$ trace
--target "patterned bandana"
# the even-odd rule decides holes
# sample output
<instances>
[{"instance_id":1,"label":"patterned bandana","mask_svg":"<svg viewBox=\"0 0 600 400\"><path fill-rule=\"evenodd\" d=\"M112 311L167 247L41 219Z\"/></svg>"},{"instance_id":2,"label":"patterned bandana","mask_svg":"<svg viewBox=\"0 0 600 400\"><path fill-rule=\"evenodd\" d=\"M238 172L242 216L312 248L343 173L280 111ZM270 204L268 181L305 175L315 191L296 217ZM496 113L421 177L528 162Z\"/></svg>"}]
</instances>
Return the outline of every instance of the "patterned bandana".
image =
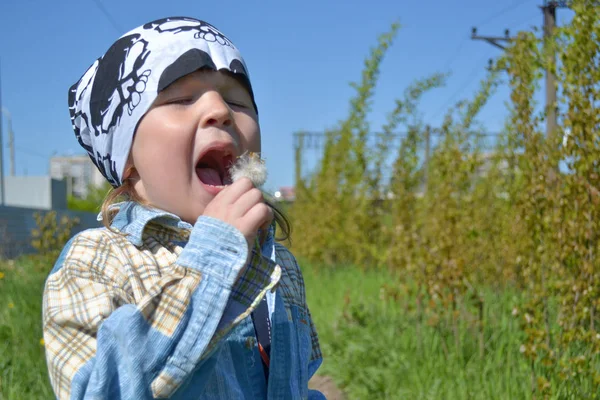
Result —
<instances>
[{"instance_id":1,"label":"patterned bandana","mask_svg":"<svg viewBox=\"0 0 600 400\"><path fill-rule=\"evenodd\" d=\"M254 97L245 63L237 49L227 37L206 22L186 17L171 17L150 22L129 32L116 41L103 56L94 62L77 83L69 89L69 108L73 127L77 140L112 186L117 187L122 184L124 170L138 123L153 103L159 92L178 79L201 68L231 71L248 90L253 101Z\"/></svg>"}]
</instances>

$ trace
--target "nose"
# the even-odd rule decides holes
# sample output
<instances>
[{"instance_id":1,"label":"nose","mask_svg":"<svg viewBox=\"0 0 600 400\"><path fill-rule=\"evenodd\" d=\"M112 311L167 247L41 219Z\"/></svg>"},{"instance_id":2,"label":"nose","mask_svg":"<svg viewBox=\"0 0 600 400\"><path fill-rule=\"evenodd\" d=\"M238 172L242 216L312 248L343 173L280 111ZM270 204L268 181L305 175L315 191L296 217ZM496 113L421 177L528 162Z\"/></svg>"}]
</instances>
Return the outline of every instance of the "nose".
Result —
<instances>
[{"instance_id":1,"label":"nose","mask_svg":"<svg viewBox=\"0 0 600 400\"><path fill-rule=\"evenodd\" d=\"M204 111L200 122L202 127L206 127L215 126L219 127L230 126L233 122L230 108L221 95L221 94L216 91L210 91L205 93L202 97L204 97L202 104Z\"/></svg>"}]
</instances>

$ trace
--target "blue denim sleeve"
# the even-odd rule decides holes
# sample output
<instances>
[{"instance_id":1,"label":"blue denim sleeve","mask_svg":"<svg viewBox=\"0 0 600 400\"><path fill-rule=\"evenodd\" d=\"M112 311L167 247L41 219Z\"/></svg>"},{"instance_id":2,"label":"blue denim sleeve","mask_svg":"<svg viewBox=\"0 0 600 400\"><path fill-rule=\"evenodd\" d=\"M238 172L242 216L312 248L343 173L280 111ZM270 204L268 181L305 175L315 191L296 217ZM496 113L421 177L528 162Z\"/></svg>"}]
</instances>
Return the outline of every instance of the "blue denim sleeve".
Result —
<instances>
[{"instance_id":1,"label":"blue denim sleeve","mask_svg":"<svg viewBox=\"0 0 600 400\"><path fill-rule=\"evenodd\" d=\"M178 318L169 318L168 312L163 312L166 316L159 322L139 304L125 304L118 307L96 324L97 332L90 328L98 318L103 301L112 301L111 295L116 289L114 283L106 282L106 277L97 277L85 270L95 269L76 259L77 250L82 254L91 252L94 262L104 263L101 269L106 270L106 263L112 258L106 245L89 238L72 241L68 252L64 250L46 284L44 295L44 334L50 377L57 397L75 399L129 399L168 398L208 357L218 347L218 343L235 324L237 319L217 332L217 327L232 292L236 290L253 290L246 297L261 297L275 285L271 276L255 276L257 285L239 285L238 278L246 263L248 253L246 241L242 234L232 226L212 218L200 217L192 229L190 239L176 261L178 265L198 271L201 276L200 283L184 298L163 297L159 287L144 299L145 303L154 302L153 310L179 308L184 310ZM248 305L248 314L256 302ZM177 285L177 280L173 280L169 285Z\"/></svg>"}]
</instances>

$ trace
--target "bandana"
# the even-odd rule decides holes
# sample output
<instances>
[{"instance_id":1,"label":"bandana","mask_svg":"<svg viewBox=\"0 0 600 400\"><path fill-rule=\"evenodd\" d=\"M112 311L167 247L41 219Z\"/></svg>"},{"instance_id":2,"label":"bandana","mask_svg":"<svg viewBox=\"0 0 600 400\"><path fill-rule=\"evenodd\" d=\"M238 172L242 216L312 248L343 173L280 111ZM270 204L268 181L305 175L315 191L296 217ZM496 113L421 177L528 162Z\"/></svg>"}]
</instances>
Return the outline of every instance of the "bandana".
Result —
<instances>
[{"instance_id":1,"label":"bandana","mask_svg":"<svg viewBox=\"0 0 600 400\"><path fill-rule=\"evenodd\" d=\"M80 145L85 149L96 166L114 188L122 184L124 171L137 125L161 91L178 79L201 68L209 68L216 71L221 70L231 71L248 90L255 107L254 97L245 63L237 49L228 38L211 25L203 21L185 17L173 17L153 21L130 31L116 41L105 54L93 63L76 84L69 89L69 110L75 135Z\"/></svg>"}]
</instances>

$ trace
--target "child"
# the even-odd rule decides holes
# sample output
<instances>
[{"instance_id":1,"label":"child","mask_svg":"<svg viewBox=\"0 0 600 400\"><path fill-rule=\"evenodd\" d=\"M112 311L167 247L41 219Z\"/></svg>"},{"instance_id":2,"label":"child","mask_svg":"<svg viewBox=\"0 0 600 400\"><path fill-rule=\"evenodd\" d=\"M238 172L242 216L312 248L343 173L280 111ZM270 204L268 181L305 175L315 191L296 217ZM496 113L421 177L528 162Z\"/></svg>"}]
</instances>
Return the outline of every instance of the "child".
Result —
<instances>
[{"instance_id":1,"label":"child","mask_svg":"<svg viewBox=\"0 0 600 400\"><path fill-rule=\"evenodd\" d=\"M49 276L44 291L43 322L47 361L53 389L59 399L135 399L158 398L195 399L324 399L321 393L308 389L308 381L322 362L319 344L306 303L303 278L292 254L274 240L274 217L288 234L289 226L281 214L266 204L261 193L247 177L232 183L228 168L244 152L260 153L261 145L258 113L247 70L238 50L223 34L204 21L180 17L157 20L134 29L116 41L69 91L69 107L76 138L115 190L106 198L101 214L105 227L80 232L67 243ZM128 200L113 204L119 196Z\"/></svg>"}]
</instances>

